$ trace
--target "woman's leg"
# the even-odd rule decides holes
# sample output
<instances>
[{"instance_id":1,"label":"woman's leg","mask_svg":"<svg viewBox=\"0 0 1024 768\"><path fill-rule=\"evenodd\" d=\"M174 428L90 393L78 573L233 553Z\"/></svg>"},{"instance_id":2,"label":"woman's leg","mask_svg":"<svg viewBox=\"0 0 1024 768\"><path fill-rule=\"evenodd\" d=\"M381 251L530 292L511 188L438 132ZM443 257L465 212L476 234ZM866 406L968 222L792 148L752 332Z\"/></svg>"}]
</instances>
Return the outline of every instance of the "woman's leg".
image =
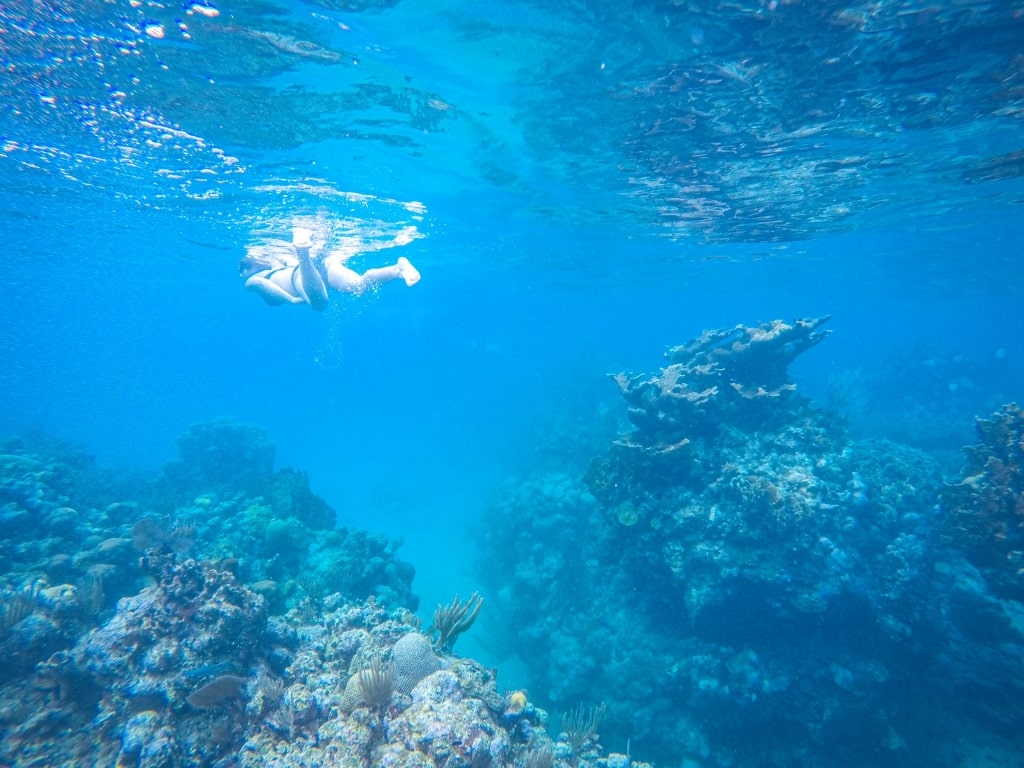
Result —
<instances>
[{"instance_id":1,"label":"woman's leg","mask_svg":"<svg viewBox=\"0 0 1024 768\"><path fill-rule=\"evenodd\" d=\"M299 264L296 274L296 287L302 294L306 301L313 309L321 311L327 308L328 302L327 288L319 272L313 263L310 254L311 242L309 230L297 228L293 232L293 244Z\"/></svg>"},{"instance_id":2,"label":"woman's leg","mask_svg":"<svg viewBox=\"0 0 1024 768\"><path fill-rule=\"evenodd\" d=\"M360 294L369 289L390 281L401 278L410 286L415 284L420 278L420 274L411 264L408 260L403 257L394 265L386 267L369 269L362 274L357 273L335 260L331 260L328 264L328 280L331 287L338 291L356 294Z\"/></svg>"}]
</instances>

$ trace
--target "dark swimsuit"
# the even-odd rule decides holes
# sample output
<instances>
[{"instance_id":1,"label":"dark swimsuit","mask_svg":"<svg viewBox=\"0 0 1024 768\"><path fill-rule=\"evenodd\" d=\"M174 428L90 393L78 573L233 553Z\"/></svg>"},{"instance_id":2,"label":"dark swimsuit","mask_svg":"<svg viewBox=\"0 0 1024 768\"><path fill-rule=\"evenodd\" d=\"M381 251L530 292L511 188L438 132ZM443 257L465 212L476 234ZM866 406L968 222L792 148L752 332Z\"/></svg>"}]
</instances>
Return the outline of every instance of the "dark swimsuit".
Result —
<instances>
[{"instance_id":1,"label":"dark swimsuit","mask_svg":"<svg viewBox=\"0 0 1024 768\"><path fill-rule=\"evenodd\" d=\"M286 270L292 270L291 279L291 284L295 295L301 297L305 295L299 288L296 283L296 276L300 269L299 265L288 265L267 270L261 275L263 279L270 280L271 276L278 272ZM327 271L322 259L318 259L312 262L316 270L320 275L326 287L327 283Z\"/></svg>"},{"instance_id":2,"label":"dark swimsuit","mask_svg":"<svg viewBox=\"0 0 1024 768\"><path fill-rule=\"evenodd\" d=\"M292 283L294 288L294 272L297 268L297 266L283 266L281 267L273 268L265 271L260 275L263 279L270 280L271 276L276 273L282 271L289 269L293 270Z\"/></svg>"}]
</instances>

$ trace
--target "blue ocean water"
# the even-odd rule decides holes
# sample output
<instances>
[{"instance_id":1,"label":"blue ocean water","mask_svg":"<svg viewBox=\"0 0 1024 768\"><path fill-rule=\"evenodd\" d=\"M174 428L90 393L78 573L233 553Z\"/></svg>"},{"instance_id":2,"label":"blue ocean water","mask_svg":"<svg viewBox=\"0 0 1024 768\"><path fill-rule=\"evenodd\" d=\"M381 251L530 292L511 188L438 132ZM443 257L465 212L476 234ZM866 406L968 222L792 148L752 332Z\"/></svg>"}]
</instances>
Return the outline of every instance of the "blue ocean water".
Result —
<instances>
[{"instance_id":1,"label":"blue ocean water","mask_svg":"<svg viewBox=\"0 0 1024 768\"><path fill-rule=\"evenodd\" d=\"M400 538L425 610L480 588L484 513L530 479L556 472L577 478L630 425L611 373L658 371L664 350L714 329L831 314L829 339L795 361L789 370L801 394L840 410L857 439L889 439L932 455L952 484L964 462L960 447L976 442L975 421L1024 396L1024 182L1024 5L1009 0L984 2L602 1L329 0L195 3L17 0L0 9L0 211L6 266L0 314L0 436L37 430L84 447L101 465L154 472L176 456L176 439L195 424L225 418L263 428L276 447L276 464L308 471L311 488L337 510L339 523ZM393 283L360 297L336 296L327 311L265 305L237 276L246 248L289 239L296 225L312 225L319 239L353 244L359 270L408 258L423 275L414 287ZM636 758L717 765L728 748L643 749L648 724L634 726ZM465 650L504 670L509 687L538 679L529 658L509 658L467 637ZM917 764L913 746L890 749L877 763ZM574 704L554 691L530 690L540 704L559 710ZM1024 678L1018 657L1018 679L1001 707L1018 707ZM997 736L1019 749L1018 716ZM612 748L625 754L631 726L619 724ZM577 689L579 699L612 699L623 692ZM388 245L402 231L415 233L405 245Z\"/></svg>"}]
</instances>

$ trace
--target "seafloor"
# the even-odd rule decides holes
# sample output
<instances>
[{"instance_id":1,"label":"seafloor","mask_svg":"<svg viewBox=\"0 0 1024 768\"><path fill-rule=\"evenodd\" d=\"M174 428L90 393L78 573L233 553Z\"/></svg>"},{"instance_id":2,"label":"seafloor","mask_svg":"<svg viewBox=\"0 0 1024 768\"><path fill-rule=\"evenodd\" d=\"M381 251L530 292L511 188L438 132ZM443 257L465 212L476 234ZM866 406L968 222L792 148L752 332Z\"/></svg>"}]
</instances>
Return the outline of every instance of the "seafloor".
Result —
<instances>
[{"instance_id":1,"label":"seafloor","mask_svg":"<svg viewBox=\"0 0 1024 768\"><path fill-rule=\"evenodd\" d=\"M259 428L224 422L196 425L178 440L179 457L154 476L104 470L84 452L40 435L26 434L0 444L0 765L233 766L484 766L625 768L641 759L682 766L848 766L1021 765L1024 723L1024 411L1011 403L977 421L977 438L955 476L928 451L888 441L851 437L843 417L796 394L787 366L827 337L822 318L713 331L669 351L665 367L650 375L616 375L630 427L579 473L551 472L511 484L482 516L477 535L481 592L436 608L430 627L417 619L412 565L398 558L395 543L367 531L336 527L336 512L312 491L302 471L274 468L274 447ZM530 680L527 690L502 690L497 671L457 654L458 638L478 632L494 659L517 654ZM593 423L567 426L561 444L584 439Z\"/></svg>"}]
</instances>

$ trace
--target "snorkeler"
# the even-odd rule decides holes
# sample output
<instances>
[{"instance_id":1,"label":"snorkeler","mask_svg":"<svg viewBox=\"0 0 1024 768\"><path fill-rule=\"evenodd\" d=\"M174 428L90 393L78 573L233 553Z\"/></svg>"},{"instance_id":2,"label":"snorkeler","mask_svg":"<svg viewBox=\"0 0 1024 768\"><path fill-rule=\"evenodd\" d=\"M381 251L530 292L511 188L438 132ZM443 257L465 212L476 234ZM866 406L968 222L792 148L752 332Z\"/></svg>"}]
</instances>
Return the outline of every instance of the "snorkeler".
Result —
<instances>
[{"instance_id":1,"label":"snorkeler","mask_svg":"<svg viewBox=\"0 0 1024 768\"><path fill-rule=\"evenodd\" d=\"M381 284L400 278L410 287L420 280L420 274L406 258L400 257L394 265L370 269L361 274L347 267L345 263L352 254L340 249L332 251L321 258L314 259L311 253L312 246L311 231L303 228L294 228L292 244L297 261L268 256L251 250L240 262L240 276L245 278L245 287L256 292L270 305L305 303L315 310L322 311L328 307L328 288L340 292L358 295Z\"/></svg>"}]
</instances>

